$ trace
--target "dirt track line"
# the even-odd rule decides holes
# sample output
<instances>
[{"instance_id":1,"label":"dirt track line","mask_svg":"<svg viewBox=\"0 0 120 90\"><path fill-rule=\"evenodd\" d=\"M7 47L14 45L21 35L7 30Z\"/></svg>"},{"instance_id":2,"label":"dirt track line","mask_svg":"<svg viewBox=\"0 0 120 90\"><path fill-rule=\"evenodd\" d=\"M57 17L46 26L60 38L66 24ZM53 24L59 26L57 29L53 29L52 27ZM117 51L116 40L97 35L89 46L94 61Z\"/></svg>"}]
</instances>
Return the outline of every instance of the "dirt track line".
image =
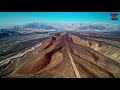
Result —
<instances>
[{"instance_id":1,"label":"dirt track line","mask_svg":"<svg viewBox=\"0 0 120 90\"><path fill-rule=\"evenodd\" d=\"M67 44L66 39L65 40L66 45L68 52L68 54L70 58L71 63L73 67L75 74L77 78L81 78L81 76L74 62L70 52Z\"/></svg>"}]
</instances>

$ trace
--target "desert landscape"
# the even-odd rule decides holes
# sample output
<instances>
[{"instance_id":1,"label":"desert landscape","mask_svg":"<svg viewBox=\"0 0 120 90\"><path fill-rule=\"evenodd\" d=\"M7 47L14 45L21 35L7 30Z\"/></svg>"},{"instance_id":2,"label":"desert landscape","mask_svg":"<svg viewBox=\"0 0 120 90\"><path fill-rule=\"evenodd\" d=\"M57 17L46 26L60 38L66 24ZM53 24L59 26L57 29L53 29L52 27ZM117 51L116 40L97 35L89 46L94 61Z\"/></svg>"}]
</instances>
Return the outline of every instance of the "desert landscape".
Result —
<instances>
[{"instance_id":1,"label":"desert landscape","mask_svg":"<svg viewBox=\"0 0 120 90\"><path fill-rule=\"evenodd\" d=\"M21 54L13 55L11 59L11 57L7 59L0 62L0 76L4 78L119 78L120 76L120 46L116 43L120 43L119 39L120 37L111 37L111 33L112 32L104 32L105 36L101 33L96 31L92 32L87 31L77 32L70 31L68 32L63 32L57 33L44 40L43 40L42 44L39 44L31 48L33 50L28 50L28 51ZM112 35L115 35L116 33L113 34L113 31ZM114 42L111 41L113 40Z\"/></svg>"},{"instance_id":2,"label":"desert landscape","mask_svg":"<svg viewBox=\"0 0 120 90\"><path fill-rule=\"evenodd\" d=\"M0 78L120 78L120 23L119 19L120 12L0 12Z\"/></svg>"}]
</instances>

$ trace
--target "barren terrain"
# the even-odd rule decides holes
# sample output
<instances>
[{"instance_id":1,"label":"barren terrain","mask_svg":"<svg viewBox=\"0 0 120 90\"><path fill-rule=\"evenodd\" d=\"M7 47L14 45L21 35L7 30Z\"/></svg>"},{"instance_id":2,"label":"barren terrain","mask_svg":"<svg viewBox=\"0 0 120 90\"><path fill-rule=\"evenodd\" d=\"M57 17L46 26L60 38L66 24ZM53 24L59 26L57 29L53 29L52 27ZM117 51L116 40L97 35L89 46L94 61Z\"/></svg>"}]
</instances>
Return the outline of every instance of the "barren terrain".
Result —
<instances>
[{"instance_id":1,"label":"barren terrain","mask_svg":"<svg viewBox=\"0 0 120 90\"><path fill-rule=\"evenodd\" d=\"M29 50L21 55L12 56L12 58L7 58L10 59L5 61L5 60L0 62L0 77L7 78L119 78L120 76L120 50L118 38L117 39L108 37L102 37L94 35L94 37L90 35L81 33L79 32L65 32L63 33L57 34L52 36L44 41L45 42L41 44L36 47ZM113 40L112 39L117 42L112 43L108 40Z\"/></svg>"}]
</instances>

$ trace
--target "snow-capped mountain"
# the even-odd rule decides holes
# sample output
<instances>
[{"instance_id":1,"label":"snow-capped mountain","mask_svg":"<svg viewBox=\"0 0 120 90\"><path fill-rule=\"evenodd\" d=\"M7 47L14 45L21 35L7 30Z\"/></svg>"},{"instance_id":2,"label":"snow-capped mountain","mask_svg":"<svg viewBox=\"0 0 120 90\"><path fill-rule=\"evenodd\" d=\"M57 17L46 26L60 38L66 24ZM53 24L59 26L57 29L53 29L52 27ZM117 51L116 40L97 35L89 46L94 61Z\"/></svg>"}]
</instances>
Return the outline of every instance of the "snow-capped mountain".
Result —
<instances>
[{"instance_id":1,"label":"snow-capped mountain","mask_svg":"<svg viewBox=\"0 0 120 90\"><path fill-rule=\"evenodd\" d=\"M114 24L98 23L41 23L35 22L33 23L29 23L21 25L16 25L14 26L10 29L7 28L6 30L6 28L0 29L0 33L5 33L9 31L12 32L14 32L22 34L27 34L36 32L40 32L53 31L64 30L69 31L74 30L75 32L75 30L79 31L84 30L90 30L88 31L92 30L93 32L93 30L97 31L95 30L104 31L120 31L120 25L118 24Z\"/></svg>"},{"instance_id":2,"label":"snow-capped mountain","mask_svg":"<svg viewBox=\"0 0 120 90\"><path fill-rule=\"evenodd\" d=\"M27 34L37 32L46 32L53 31L57 30L57 29L53 27L46 24L40 23L26 23L28 24L18 25L13 26L13 28L11 29L5 29L7 28L3 29L0 29L0 33L5 33L9 31L13 32L17 32L21 34Z\"/></svg>"},{"instance_id":3,"label":"snow-capped mountain","mask_svg":"<svg viewBox=\"0 0 120 90\"><path fill-rule=\"evenodd\" d=\"M107 31L105 30L109 31L114 30L114 31L118 30L116 31L120 30L120 25L115 24L117 25L113 24L85 24L81 25L78 29L81 30L98 30Z\"/></svg>"},{"instance_id":4,"label":"snow-capped mountain","mask_svg":"<svg viewBox=\"0 0 120 90\"><path fill-rule=\"evenodd\" d=\"M27 28L36 29L43 29L48 30L55 29L55 28L46 24L38 23L28 23L30 24L26 24L23 28Z\"/></svg>"},{"instance_id":5,"label":"snow-capped mountain","mask_svg":"<svg viewBox=\"0 0 120 90\"><path fill-rule=\"evenodd\" d=\"M28 24L18 25L14 26L13 29L38 29L51 30L55 29L55 28L46 24L40 23L26 23Z\"/></svg>"},{"instance_id":6,"label":"snow-capped mountain","mask_svg":"<svg viewBox=\"0 0 120 90\"><path fill-rule=\"evenodd\" d=\"M67 31L74 30L79 30L77 31L82 30L110 30L108 31L115 30L113 31L118 30L120 30L120 25L116 24L112 24L98 23L55 23L51 24L47 24L53 27L58 29L59 30L69 30Z\"/></svg>"}]
</instances>

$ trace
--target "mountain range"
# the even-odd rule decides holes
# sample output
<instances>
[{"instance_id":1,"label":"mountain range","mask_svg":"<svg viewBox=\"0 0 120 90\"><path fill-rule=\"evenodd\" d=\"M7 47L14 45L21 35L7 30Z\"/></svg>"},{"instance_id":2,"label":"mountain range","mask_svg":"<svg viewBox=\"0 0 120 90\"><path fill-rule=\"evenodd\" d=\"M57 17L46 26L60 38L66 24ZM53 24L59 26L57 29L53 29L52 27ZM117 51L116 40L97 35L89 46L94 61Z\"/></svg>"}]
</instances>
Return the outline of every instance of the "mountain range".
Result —
<instances>
[{"instance_id":1,"label":"mountain range","mask_svg":"<svg viewBox=\"0 0 120 90\"><path fill-rule=\"evenodd\" d=\"M46 23L32 22L34 23L29 23L21 25L0 25L0 33L8 33L6 32L14 34L15 33L16 35L16 33L23 34L27 34L37 32L52 31L60 31L58 30L62 31L60 30L64 31L62 30L68 31L75 30L79 31L83 30L81 31L86 30L90 30L95 31L93 30L106 31L120 31L120 25L118 24L114 24L98 23ZM14 33L12 33L13 31Z\"/></svg>"}]
</instances>

